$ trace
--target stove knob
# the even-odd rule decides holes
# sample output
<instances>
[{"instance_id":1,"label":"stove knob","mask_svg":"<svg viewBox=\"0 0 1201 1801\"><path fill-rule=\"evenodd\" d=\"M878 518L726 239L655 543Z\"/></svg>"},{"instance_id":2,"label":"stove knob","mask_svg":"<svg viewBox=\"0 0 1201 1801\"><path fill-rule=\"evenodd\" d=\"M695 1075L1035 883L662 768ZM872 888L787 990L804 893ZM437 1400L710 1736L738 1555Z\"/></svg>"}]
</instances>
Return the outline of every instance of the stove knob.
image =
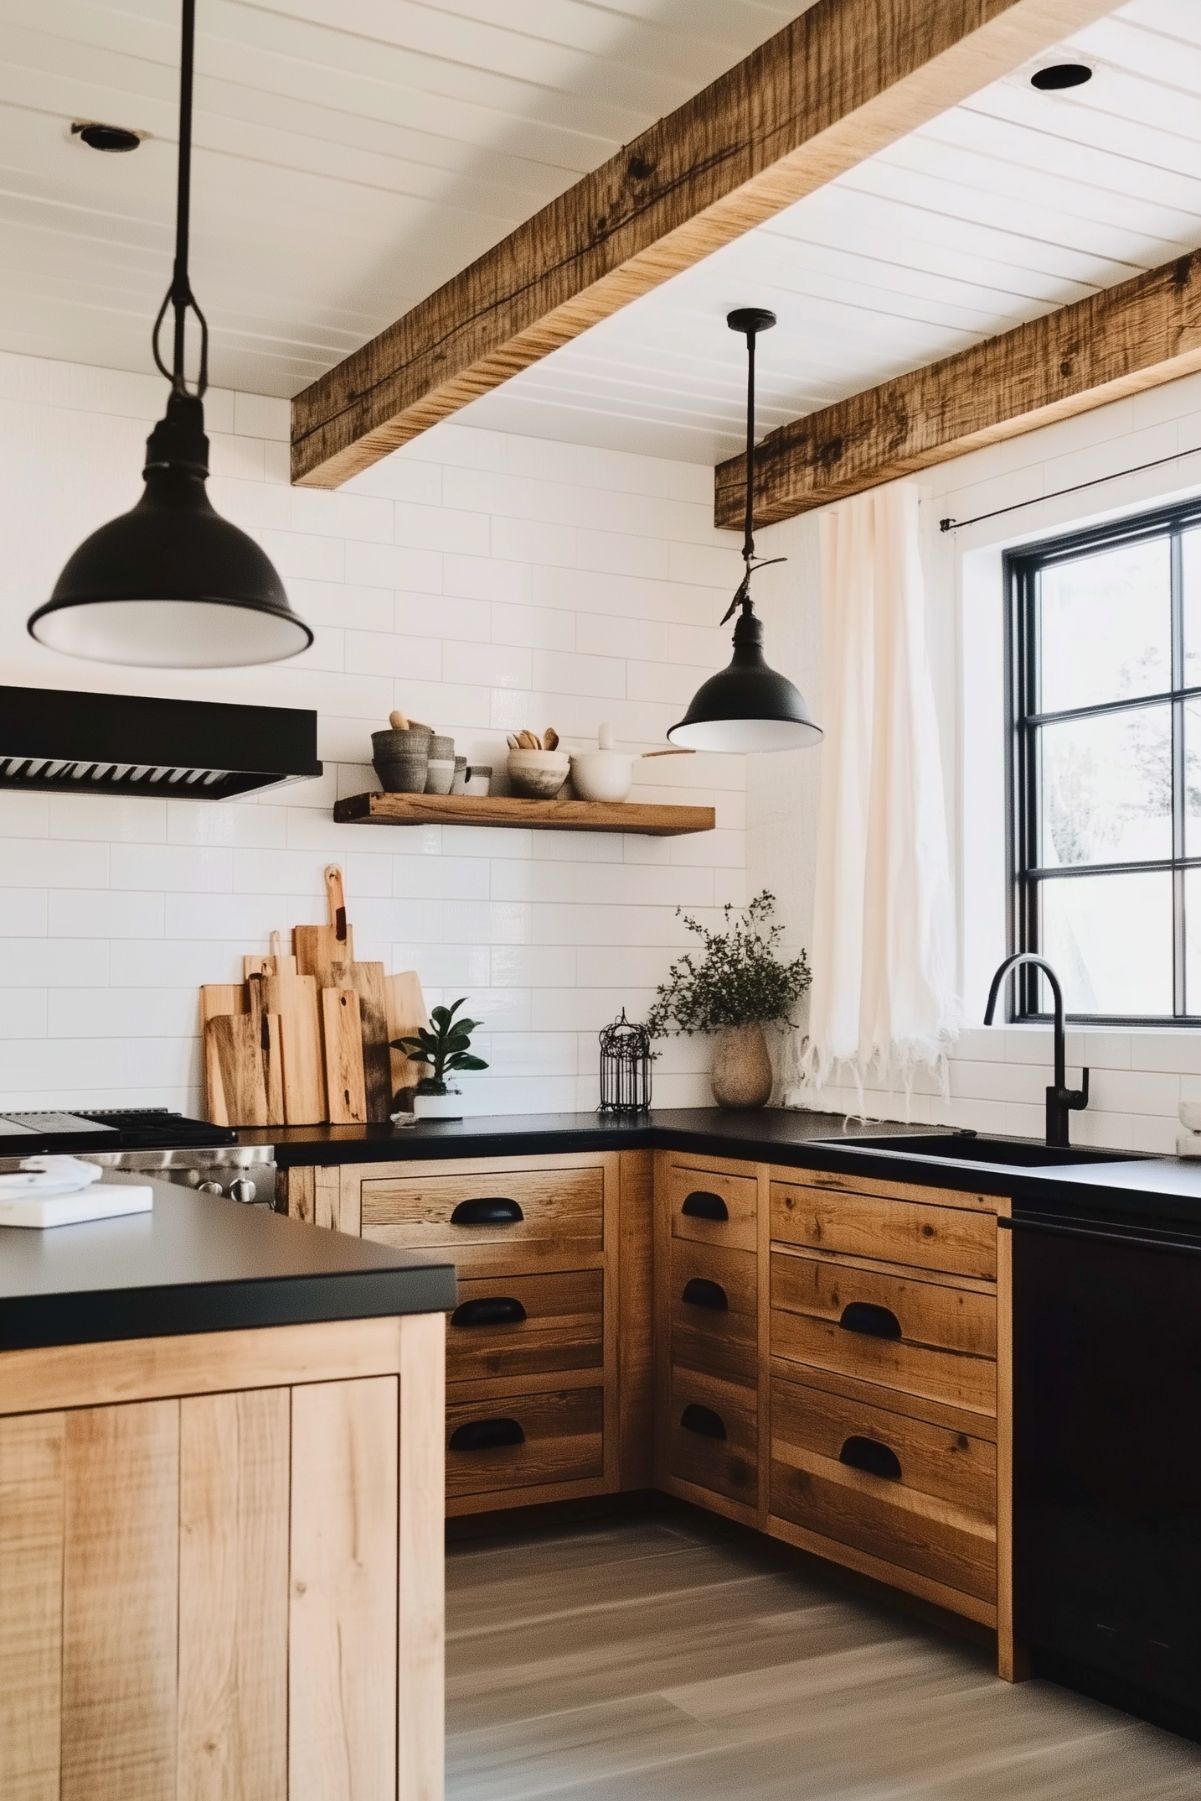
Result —
<instances>
[{"instance_id":1,"label":"stove knob","mask_svg":"<svg viewBox=\"0 0 1201 1801\"><path fill-rule=\"evenodd\" d=\"M242 1176L231 1181L228 1191L229 1197L240 1204L252 1204L255 1199L255 1187L253 1182Z\"/></svg>"},{"instance_id":2,"label":"stove knob","mask_svg":"<svg viewBox=\"0 0 1201 1801\"><path fill-rule=\"evenodd\" d=\"M223 1191L218 1183L211 1181L203 1181L198 1186L198 1192L209 1194L221 1195Z\"/></svg>"}]
</instances>

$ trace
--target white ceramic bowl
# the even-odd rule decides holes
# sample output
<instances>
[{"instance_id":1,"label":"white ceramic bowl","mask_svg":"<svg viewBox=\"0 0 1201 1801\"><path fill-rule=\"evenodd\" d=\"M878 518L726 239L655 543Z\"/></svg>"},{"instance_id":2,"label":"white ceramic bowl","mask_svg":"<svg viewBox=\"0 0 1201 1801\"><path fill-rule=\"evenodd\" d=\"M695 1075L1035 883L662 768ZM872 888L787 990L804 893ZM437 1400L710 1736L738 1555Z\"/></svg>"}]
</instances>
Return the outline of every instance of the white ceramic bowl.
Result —
<instances>
[{"instance_id":1,"label":"white ceramic bowl","mask_svg":"<svg viewBox=\"0 0 1201 1801\"><path fill-rule=\"evenodd\" d=\"M623 751L599 750L571 753L571 774L576 793L583 800L619 804L627 799L633 783L633 758Z\"/></svg>"},{"instance_id":2,"label":"white ceramic bowl","mask_svg":"<svg viewBox=\"0 0 1201 1801\"><path fill-rule=\"evenodd\" d=\"M570 767L570 757L563 751L509 750L507 767L511 787L514 794L524 798L551 799L557 796L565 783Z\"/></svg>"},{"instance_id":3,"label":"white ceramic bowl","mask_svg":"<svg viewBox=\"0 0 1201 1801\"><path fill-rule=\"evenodd\" d=\"M1180 1103L1178 1116L1181 1124L1191 1132L1201 1132L1201 1101L1194 1101L1185 1101Z\"/></svg>"}]
</instances>

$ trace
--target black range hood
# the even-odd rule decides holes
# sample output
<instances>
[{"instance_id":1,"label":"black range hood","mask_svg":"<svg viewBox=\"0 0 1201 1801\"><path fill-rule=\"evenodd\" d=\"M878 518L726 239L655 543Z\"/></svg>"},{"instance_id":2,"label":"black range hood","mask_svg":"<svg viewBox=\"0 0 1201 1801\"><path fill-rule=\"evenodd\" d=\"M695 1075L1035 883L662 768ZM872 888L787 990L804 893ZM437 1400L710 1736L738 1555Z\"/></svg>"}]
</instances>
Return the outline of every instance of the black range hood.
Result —
<instances>
[{"instance_id":1,"label":"black range hood","mask_svg":"<svg viewBox=\"0 0 1201 1801\"><path fill-rule=\"evenodd\" d=\"M316 757L316 713L307 710L0 686L0 789L182 796L197 799L221 799L290 781L320 776L323 767Z\"/></svg>"}]
</instances>

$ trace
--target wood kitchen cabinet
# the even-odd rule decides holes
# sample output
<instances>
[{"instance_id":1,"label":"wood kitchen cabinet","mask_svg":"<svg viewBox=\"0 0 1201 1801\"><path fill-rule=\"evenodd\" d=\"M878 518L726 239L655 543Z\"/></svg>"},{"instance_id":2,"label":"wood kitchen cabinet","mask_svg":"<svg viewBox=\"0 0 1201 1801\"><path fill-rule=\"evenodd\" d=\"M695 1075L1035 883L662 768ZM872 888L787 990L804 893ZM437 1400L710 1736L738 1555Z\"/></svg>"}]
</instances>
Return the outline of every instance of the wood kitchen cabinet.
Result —
<instances>
[{"instance_id":1,"label":"wood kitchen cabinet","mask_svg":"<svg viewBox=\"0 0 1201 1801\"><path fill-rule=\"evenodd\" d=\"M429 1314L4 1352L0 1388L0 1794L8 1801L431 1801L441 1794L442 1315Z\"/></svg>"},{"instance_id":2,"label":"wood kitchen cabinet","mask_svg":"<svg viewBox=\"0 0 1201 1801\"><path fill-rule=\"evenodd\" d=\"M447 1512L453 1515L592 1496L648 1486L651 1449L651 1372L652 1166L650 1153L630 1152L348 1165L287 1171L286 1204L291 1214L403 1249L452 1255L460 1275L459 1303L447 1326Z\"/></svg>"},{"instance_id":3,"label":"wood kitchen cabinet","mask_svg":"<svg viewBox=\"0 0 1201 1801\"><path fill-rule=\"evenodd\" d=\"M288 1206L296 1214L405 1247L452 1253L460 1272L460 1304L448 1330L448 1512L472 1511L652 1486L998 1629L1001 1673L1012 1674L1009 1234L996 1231L1009 1202L971 1192L670 1151L289 1171Z\"/></svg>"}]
</instances>

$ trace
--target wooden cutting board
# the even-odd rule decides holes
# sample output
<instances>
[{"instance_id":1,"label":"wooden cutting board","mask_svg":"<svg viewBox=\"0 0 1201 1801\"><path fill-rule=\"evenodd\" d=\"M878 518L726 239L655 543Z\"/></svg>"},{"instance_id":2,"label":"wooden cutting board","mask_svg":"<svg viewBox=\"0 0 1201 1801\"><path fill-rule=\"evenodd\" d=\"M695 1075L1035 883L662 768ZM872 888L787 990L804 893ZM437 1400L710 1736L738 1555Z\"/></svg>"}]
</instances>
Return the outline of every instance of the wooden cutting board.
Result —
<instances>
[{"instance_id":1,"label":"wooden cutting board","mask_svg":"<svg viewBox=\"0 0 1201 1801\"><path fill-rule=\"evenodd\" d=\"M330 1123L364 1123L368 1117L365 1088L362 1025L358 993L348 988L324 987L320 995L323 1029L325 1074L328 1097L328 1115Z\"/></svg>"},{"instance_id":2,"label":"wooden cutting board","mask_svg":"<svg viewBox=\"0 0 1201 1801\"><path fill-rule=\"evenodd\" d=\"M387 1031L388 1041L415 1034L418 1028L428 1026L428 1013L424 1000L420 979L416 972L409 971L385 976ZM413 1087L425 1072L424 1066L411 1064L405 1052L389 1049L390 1071L393 1096L400 1090Z\"/></svg>"},{"instance_id":3,"label":"wooden cutting board","mask_svg":"<svg viewBox=\"0 0 1201 1801\"><path fill-rule=\"evenodd\" d=\"M207 984L200 987L200 1000L202 1031L210 1019L220 1016L246 1013L248 1009L248 998L244 984Z\"/></svg>"},{"instance_id":4,"label":"wooden cutting board","mask_svg":"<svg viewBox=\"0 0 1201 1801\"><path fill-rule=\"evenodd\" d=\"M283 1099L279 1017L263 1013L249 1013L211 1017L204 1026L205 1071L209 1116L213 1123L232 1126L270 1126L283 1119Z\"/></svg>"},{"instance_id":5,"label":"wooden cutting board","mask_svg":"<svg viewBox=\"0 0 1201 1801\"><path fill-rule=\"evenodd\" d=\"M321 1123L327 1119L321 1020L316 979L289 972L286 965L294 960L287 958L282 972L253 978L252 986L261 988L261 1010L279 1018L283 1069L283 1124L298 1125Z\"/></svg>"},{"instance_id":6,"label":"wooden cutting board","mask_svg":"<svg viewBox=\"0 0 1201 1801\"><path fill-rule=\"evenodd\" d=\"M335 971L338 965L353 961L353 935L348 922L341 869L331 864L325 871L325 877L330 923L325 926L295 926L293 933L294 953L299 974L313 975L319 989L339 986Z\"/></svg>"},{"instance_id":7,"label":"wooden cutting board","mask_svg":"<svg viewBox=\"0 0 1201 1801\"><path fill-rule=\"evenodd\" d=\"M297 961L295 955L283 953L281 932L273 931L270 936L270 953L266 955L246 955L243 959L243 977L246 981L253 975L270 976L288 974L297 975Z\"/></svg>"},{"instance_id":8,"label":"wooden cutting board","mask_svg":"<svg viewBox=\"0 0 1201 1801\"><path fill-rule=\"evenodd\" d=\"M353 990L359 997L363 1047L364 1081L368 1120L385 1121L392 1111L391 1065L388 1038L386 974L383 962L353 962L335 966L336 986Z\"/></svg>"}]
</instances>

